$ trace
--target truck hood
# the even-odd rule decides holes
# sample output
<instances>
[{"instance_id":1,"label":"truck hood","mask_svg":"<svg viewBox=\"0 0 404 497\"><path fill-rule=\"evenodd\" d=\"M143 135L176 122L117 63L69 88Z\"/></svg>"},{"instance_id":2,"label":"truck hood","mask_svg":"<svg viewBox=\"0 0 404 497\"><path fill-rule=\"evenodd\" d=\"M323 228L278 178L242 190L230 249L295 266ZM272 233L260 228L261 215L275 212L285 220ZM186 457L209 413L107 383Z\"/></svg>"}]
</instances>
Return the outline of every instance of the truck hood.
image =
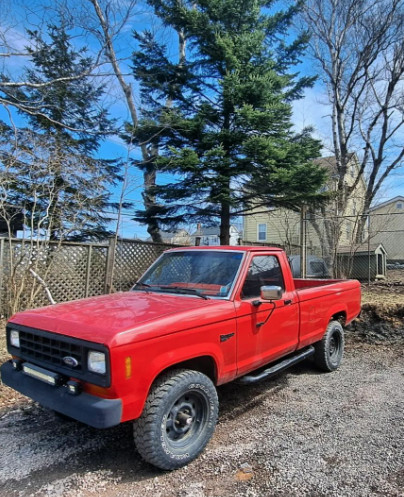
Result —
<instances>
[{"instance_id":1,"label":"truck hood","mask_svg":"<svg viewBox=\"0 0 404 497\"><path fill-rule=\"evenodd\" d=\"M197 297L180 295L138 292L131 291L83 299L30 310L15 314L10 320L10 324L12 323L112 346L175 332L200 325L202 318L204 325L223 319L223 311L227 309L230 318L234 316L234 306L232 302L212 299L206 300Z\"/></svg>"}]
</instances>

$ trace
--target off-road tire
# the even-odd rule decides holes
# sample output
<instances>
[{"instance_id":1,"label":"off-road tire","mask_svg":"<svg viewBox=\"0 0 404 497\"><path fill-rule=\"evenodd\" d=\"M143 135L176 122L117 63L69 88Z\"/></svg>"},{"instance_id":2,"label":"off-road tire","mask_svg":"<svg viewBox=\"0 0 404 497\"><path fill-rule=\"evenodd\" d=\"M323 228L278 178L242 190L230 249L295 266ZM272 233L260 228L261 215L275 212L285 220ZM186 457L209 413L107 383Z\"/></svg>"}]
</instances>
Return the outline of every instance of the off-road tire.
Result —
<instances>
[{"instance_id":1,"label":"off-road tire","mask_svg":"<svg viewBox=\"0 0 404 497\"><path fill-rule=\"evenodd\" d=\"M335 371L340 365L343 357L344 345L344 331L340 322L334 320L330 322L322 339L322 340L314 344L315 349L314 360L315 365L321 370L327 372Z\"/></svg>"},{"instance_id":2,"label":"off-road tire","mask_svg":"<svg viewBox=\"0 0 404 497\"><path fill-rule=\"evenodd\" d=\"M144 460L163 470L173 470L184 466L197 457L206 446L214 432L218 415L218 399L215 386L207 376L197 371L182 369L177 369L160 376L152 387L148 397L141 417L134 421L133 430L135 443L138 451Z\"/></svg>"}]
</instances>

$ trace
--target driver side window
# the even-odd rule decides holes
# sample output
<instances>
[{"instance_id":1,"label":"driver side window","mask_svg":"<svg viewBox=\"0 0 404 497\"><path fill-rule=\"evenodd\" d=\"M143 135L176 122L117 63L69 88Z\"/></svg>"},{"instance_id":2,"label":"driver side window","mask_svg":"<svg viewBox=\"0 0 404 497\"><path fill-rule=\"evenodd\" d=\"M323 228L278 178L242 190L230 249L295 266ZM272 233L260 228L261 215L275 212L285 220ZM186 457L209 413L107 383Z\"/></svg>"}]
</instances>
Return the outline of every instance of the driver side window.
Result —
<instances>
[{"instance_id":1,"label":"driver side window","mask_svg":"<svg viewBox=\"0 0 404 497\"><path fill-rule=\"evenodd\" d=\"M243 286L241 295L242 299L256 298L260 296L260 287L268 285L281 287L284 291L284 283L281 269L277 257L270 255L266 255L264 256L256 256L253 258L250 266Z\"/></svg>"}]
</instances>

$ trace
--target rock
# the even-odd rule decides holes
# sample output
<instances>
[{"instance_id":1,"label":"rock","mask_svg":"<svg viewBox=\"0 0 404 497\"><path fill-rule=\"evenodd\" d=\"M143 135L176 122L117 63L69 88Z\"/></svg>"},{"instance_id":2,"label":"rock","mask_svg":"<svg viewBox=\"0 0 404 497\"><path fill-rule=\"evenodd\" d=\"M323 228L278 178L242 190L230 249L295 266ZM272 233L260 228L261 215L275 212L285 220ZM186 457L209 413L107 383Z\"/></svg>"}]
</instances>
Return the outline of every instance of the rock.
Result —
<instances>
[{"instance_id":1,"label":"rock","mask_svg":"<svg viewBox=\"0 0 404 497\"><path fill-rule=\"evenodd\" d=\"M253 469L251 465L246 462L242 464L241 464L239 469L236 474L236 479L239 481L248 481L252 479L253 477Z\"/></svg>"}]
</instances>

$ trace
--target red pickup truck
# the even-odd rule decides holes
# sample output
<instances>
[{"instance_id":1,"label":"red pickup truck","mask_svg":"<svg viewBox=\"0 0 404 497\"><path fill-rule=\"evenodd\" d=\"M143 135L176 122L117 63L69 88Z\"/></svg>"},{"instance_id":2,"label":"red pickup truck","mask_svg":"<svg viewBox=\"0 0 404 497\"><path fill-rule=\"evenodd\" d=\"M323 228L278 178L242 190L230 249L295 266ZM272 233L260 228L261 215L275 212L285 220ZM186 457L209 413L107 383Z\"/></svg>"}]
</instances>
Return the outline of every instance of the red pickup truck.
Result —
<instances>
[{"instance_id":1,"label":"red pickup truck","mask_svg":"<svg viewBox=\"0 0 404 497\"><path fill-rule=\"evenodd\" d=\"M204 448L213 434L218 415L218 400L215 386L237 379L244 384L262 380L312 355L316 367L326 371L338 369L342 358L344 343L343 325L353 320L360 313L360 284L353 280L311 280L293 279L286 254L279 248L257 247L192 247L168 250L149 269L130 291L64 303L19 313L13 316L7 324L7 345L12 358L1 367L2 381L7 385L58 412L94 427L105 428L133 420L135 443L143 459L162 469L175 469L193 460Z\"/></svg>"}]
</instances>

